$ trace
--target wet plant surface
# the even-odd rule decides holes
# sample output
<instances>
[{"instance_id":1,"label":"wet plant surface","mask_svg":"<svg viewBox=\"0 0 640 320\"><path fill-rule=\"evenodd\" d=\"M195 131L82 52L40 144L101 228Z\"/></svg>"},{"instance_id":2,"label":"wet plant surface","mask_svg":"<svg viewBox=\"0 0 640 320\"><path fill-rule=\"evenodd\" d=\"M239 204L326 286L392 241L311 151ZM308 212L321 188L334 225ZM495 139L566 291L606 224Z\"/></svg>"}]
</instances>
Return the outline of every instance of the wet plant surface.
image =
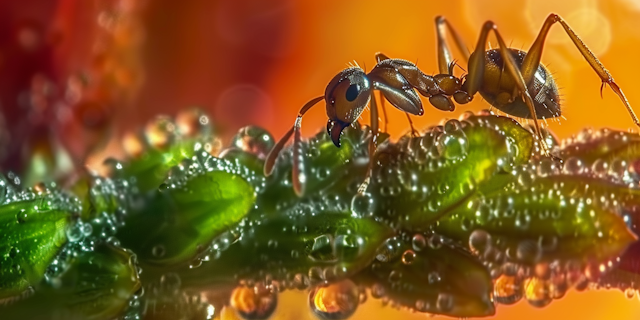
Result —
<instances>
[{"instance_id":1,"label":"wet plant surface","mask_svg":"<svg viewBox=\"0 0 640 320\"><path fill-rule=\"evenodd\" d=\"M546 131L547 143L563 162L544 156L531 132L512 119L483 112L444 122L416 136L406 136L393 143L383 134L375 157L371 182L364 194L356 193L367 172L369 128L355 124L344 131L340 149L322 132L301 144L306 195L298 198L291 183L292 150L286 149L277 160L272 176L263 175L264 159L275 143L269 133L257 127L242 128L222 152L216 149L217 139L205 114L191 111L176 118L196 120L182 124L164 116L149 124L141 134L128 137L127 144L138 146L126 159L105 161L106 176L83 172L70 181L24 186L17 175L8 172L1 181L0 208L0 293L2 318L75 319L212 319L226 306L245 319L266 319L274 313L280 291L307 290L309 309L320 319L348 319L369 296L391 306L415 312L463 317L484 317L500 312L500 304L512 304L523 299L540 308L569 291L613 287L632 294L638 289L637 222L640 217L640 137L636 134L606 130L586 130L569 140L559 141Z\"/></svg>"}]
</instances>

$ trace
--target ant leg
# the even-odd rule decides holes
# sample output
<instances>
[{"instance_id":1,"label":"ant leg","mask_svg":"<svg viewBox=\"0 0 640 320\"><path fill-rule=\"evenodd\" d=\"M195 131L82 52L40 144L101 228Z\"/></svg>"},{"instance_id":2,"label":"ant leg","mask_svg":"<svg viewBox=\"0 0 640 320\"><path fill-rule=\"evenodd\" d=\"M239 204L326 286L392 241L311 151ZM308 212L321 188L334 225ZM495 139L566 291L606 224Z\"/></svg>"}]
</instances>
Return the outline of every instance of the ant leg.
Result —
<instances>
[{"instance_id":1,"label":"ant leg","mask_svg":"<svg viewBox=\"0 0 640 320\"><path fill-rule=\"evenodd\" d=\"M443 16L439 16L435 18L437 41L438 55L438 61L439 73L444 74L451 74L451 70L450 65L452 64L453 60L451 52L447 44L446 37L446 32L449 31L453 37L457 47L464 57L466 62L469 59L470 53L463 40L448 21Z\"/></svg>"},{"instance_id":2,"label":"ant leg","mask_svg":"<svg viewBox=\"0 0 640 320\"><path fill-rule=\"evenodd\" d=\"M298 196L302 196L304 193L304 184L306 180L306 177L304 173L303 160L300 153L301 149L300 142L301 140L300 133L302 117L308 110L319 102L324 99L324 95L313 99L306 103L300 110L293 127L281 138L268 155L265 161L264 172L266 177L272 173L275 163L275 161L289 138L294 134L293 155L292 182L294 191Z\"/></svg>"},{"instance_id":3,"label":"ant leg","mask_svg":"<svg viewBox=\"0 0 640 320\"><path fill-rule=\"evenodd\" d=\"M371 130L372 136L368 146L369 152L369 160L366 173L365 178L363 182L359 187L357 192L361 195L365 193L368 186L370 182L373 169L375 155L377 147L378 129L378 112L375 94L372 94L371 104L370 108L371 124Z\"/></svg>"},{"instance_id":4,"label":"ant leg","mask_svg":"<svg viewBox=\"0 0 640 320\"><path fill-rule=\"evenodd\" d=\"M408 120L410 126L412 137L419 137L420 135L420 134L417 129L415 129L413 122L410 116L410 114L405 112L405 114Z\"/></svg>"},{"instance_id":5,"label":"ant leg","mask_svg":"<svg viewBox=\"0 0 640 320\"><path fill-rule=\"evenodd\" d=\"M535 126L536 134L546 155L550 155L549 149L545 142L545 140L539 125L533 101L529 92L522 74L520 70L517 66L510 51L506 45L495 24L491 21L486 21L480 34L476 48L470 59L469 67L468 86L468 92L469 96L473 96L477 92L482 80L484 72L486 51L485 49L487 42L488 34L492 29L498 41L500 52L508 71L515 81L516 87L520 93L529 110Z\"/></svg>"},{"instance_id":6,"label":"ant leg","mask_svg":"<svg viewBox=\"0 0 640 320\"><path fill-rule=\"evenodd\" d=\"M521 68L525 83L530 84L538 67L540 62L545 40L550 29L556 22L561 24L567 34L585 59L598 75L601 79L603 85L609 85L614 92L619 96L635 124L640 128L640 122L635 114L623 92L615 82L610 73L578 36L561 17L555 14L550 14L545 21L536 39L524 59Z\"/></svg>"},{"instance_id":7,"label":"ant leg","mask_svg":"<svg viewBox=\"0 0 640 320\"><path fill-rule=\"evenodd\" d=\"M265 163L263 168L263 172L265 176L270 176L272 173L275 165L275 161L286 143L291 137L293 135L294 127L290 128L286 134L282 137L272 149L267 156L265 160Z\"/></svg>"},{"instance_id":8,"label":"ant leg","mask_svg":"<svg viewBox=\"0 0 640 320\"><path fill-rule=\"evenodd\" d=\"M384 96L380 93L380 99L382 112L383 114L384 120L383 125L384 123L383 132L387 133L388 125L388 118L386 109L386 105Z\"/></svg>"}]
</instances>

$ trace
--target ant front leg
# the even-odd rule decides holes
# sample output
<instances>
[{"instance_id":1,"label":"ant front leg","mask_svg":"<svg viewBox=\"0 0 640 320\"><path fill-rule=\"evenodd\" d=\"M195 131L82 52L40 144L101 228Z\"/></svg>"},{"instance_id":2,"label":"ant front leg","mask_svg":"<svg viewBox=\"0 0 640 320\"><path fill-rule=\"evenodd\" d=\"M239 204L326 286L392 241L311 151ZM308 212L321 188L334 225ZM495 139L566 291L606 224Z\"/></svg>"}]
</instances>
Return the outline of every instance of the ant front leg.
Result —
<instances>
[{"instance_id":1,"label":"ant front leg","mask_svg":"<svg viewBox=\"0 0 640 320\"><path fill-rule=\"evenodd\" d=\"M616 83L611 75L601 62L597 58L594 54L560 16L556 14L550 14L545 21L536 39L524 59L521 67L521 71L526 84L530 84L540 63L545 40L550 29L555 23L560 23L567 34L585 59L598 75L601 80L603 85L609 85L614 92L619 96L635 124L640 128L640 122L635 114L623 92Z\"/></svg>"},{"instance_id":2,"label":"ant front leg","mask_svg":"<svg viewBox=\"0 0 640 320\"><path fill-rule=\"evenodd\" d=\"M304 160L301 151L301 123L303 115L312 107L324 99L324 95L311 100L304 105L300 110L293 127L281 138L268 155L265 161L264 170L265 176L269 176L272 172L277 158L289 138L293 135L294 139L293 148L292 181L294 192L300 197L304 195L304 189L306 181L306 176L304 168Z\"/></svg>"},{"instance_id":3,"label":"ant front leg","mask_svg":"<svg viewBox=\"0 0 640 320\"><path fill-rule=\"evenodd\" d=\"M377 141L379 133L378 125L378 111L375 94L372 91L372 97L370 107L371 135L372 135L371 139L368 145L369 157L365 179L359 187L357 192L361 195L365 193L367 188L370 183L372 173L374 164L375 155L377 148Z\"/></svg>"},{"instance_id":4,"label":"ant front leg","mask_svg":"<svg viewBox=\"0 0 640 320\"><path fill-rule=\"evenodd\" d=\"M519 92L528 108L535 127L536 134L546 155L551 156L549 148L546 143L539 124L534 103L522 74L498 30L496 25L491 21L487 21L483 26L474 53L471 55L469 63L469 74L467 78L467 92L469 96L473 96L478 92L483 80L485 68L486 51L485 48L488 41L488 33L493 30L498 41L500 53L503 59L509 73L513 78L515 82L517 92Z\"/></svg>"}]
</instances>

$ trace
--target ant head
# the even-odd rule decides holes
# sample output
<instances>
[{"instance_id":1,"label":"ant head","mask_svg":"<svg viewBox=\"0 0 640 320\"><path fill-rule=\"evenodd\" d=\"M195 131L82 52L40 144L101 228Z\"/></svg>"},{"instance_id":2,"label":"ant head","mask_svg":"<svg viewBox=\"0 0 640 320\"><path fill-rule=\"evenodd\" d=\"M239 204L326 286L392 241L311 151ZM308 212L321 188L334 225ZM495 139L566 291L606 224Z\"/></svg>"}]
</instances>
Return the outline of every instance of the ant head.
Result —
<instances>
[{"instance_id":1,"label":"ant head","mask_svg":"<svg viewBox=\"0 0 640 320\"><path fill-rule=\"evenodd\" d=\"M328 133L336 146L340 147L340 135L342 130L358 119L371 98L372 86L370 81L367 76L361 68L353 67L342 71L331 80L325 91L326 110L329 120L327 126Z\"/></svg>"}]
</instances>

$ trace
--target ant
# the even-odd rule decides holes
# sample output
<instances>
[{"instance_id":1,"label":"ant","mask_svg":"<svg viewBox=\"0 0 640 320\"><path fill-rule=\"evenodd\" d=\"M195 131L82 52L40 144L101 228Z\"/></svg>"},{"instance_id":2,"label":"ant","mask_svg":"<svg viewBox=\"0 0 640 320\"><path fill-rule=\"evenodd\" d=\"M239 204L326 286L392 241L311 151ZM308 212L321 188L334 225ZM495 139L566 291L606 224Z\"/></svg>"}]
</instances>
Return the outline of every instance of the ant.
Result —
<instances>
[{"instance_id":1,"label":"ant","mask_svg":"<svg viewBox=\"0 0 640 320\"><path fill-rule=\"evenodd\" d=\"M328 83L324 95L311 100L300 109L294 125L273 148L265 161L264 172L267 176L271 174L277 157L290 137L294 135L292 180L295 193L302 197L306 179L300 147L300 131L302 117L309 109L324 99L328 118L327 132L334 144L339 147L342 130L359 118L366 106L371 102L371 122L372 138L369 142L369 164L365 179L357 193L364 193L369 183L373 165L373 157L377 147L378 125L378 108L372 91L376 90L397 109L413 115L423 115L422 103L416 91L428 99L433 106L443 111L453 111L455 107L453 100L459 104L467 104L477 92L489 103L504 113L517 117L533 120L535 131L546 155L551 156L543 138L538 119L555 118L561 115L557 86L548 70L540 61L546 37L551 27L556 23L560 24L582 55L602 80L601 92L606 84L619 96L635 124L640 127L640 123L624 94L604 66L562 18L556 14L549 14L529 52L507 47L495 23L490 20L484 23L474 52L470 53L451 24L442 16L435 17L439 74L431 76L425 74L413 63L405 60L391 59L380 53L376 54L377 65L367 74L360 67L351 67L340 72ZM468 62L468 74L460 78L453 75L454 61L445 39L447 30L451 33L458 49ZM490 31L494 32L500 48L485 50Z\"/></svg>"}]
</instances>

